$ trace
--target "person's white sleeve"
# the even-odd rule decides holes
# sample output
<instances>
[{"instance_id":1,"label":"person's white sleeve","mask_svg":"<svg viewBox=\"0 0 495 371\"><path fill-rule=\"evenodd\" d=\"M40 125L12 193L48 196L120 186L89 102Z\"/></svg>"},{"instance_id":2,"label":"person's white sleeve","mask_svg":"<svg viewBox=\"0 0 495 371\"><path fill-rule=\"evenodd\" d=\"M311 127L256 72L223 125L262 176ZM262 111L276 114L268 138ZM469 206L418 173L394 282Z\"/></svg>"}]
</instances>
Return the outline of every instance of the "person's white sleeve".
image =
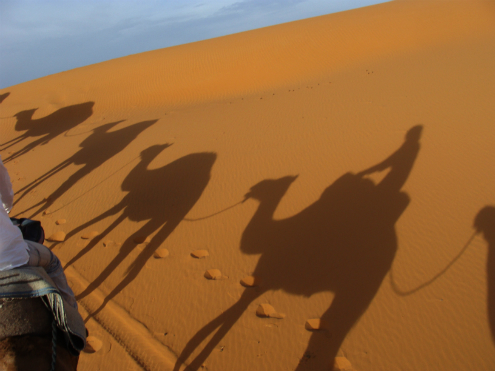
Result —
<instances>
[{"instance_id":1,"label":"person's white sleeve","mask_svg":"<svg viewBox=\"0 0 495 371\"><path fill-rule=\"evenodd\" d=\"M8 215L4 209L0 207L0 271L11 269L27 264L29 258L28 251L28 247L19 228L13 225Z\"/></svg>"},{"instance_id":2,"label":"person's white sleeve","mask_svg":"<svg viewBox=\"0 0 495 371\"><path fill-rule=\"evenodd\" d=\"M9 175L2 161L0 156L0 196L3 207L8 214L12 208L14 195Z\"/></svg>"},{"instance_id":3,"label":"person's white sleeve","mask_svg":"<svg viewBox=\"0 0 495 371\"><path fill-rule=\"evenodd\" d=\"M7 213L12 208L13 200L13 193L9 175L0 158L0 198L3 205L0 209L0 271L11 269L25 264L29 261L28 247L19 228L13 225Z\"/></svg>"}]
</instances>

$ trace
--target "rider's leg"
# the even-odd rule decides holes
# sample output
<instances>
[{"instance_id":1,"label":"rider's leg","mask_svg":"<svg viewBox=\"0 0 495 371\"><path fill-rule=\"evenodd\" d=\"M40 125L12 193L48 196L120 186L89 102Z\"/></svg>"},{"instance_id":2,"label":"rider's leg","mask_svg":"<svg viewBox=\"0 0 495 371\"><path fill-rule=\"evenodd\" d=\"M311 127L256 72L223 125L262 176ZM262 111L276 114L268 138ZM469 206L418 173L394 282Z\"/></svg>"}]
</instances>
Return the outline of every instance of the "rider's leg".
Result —
<instances>
[{"instance_id":1,"label":"rider's leg","mask_svg":"<svg viewBox=\"0 0 495 371\"><path fill-rule=\"evenodd\" d=\"M68 284L60 260L48 248L41 244L26 240L28 247L29 260L27 264L29 266L39 266L44 268L59 290L63 297L69 304L75 308L77 308L77 303L73 292Z\"/></svg>"}]
</instances>

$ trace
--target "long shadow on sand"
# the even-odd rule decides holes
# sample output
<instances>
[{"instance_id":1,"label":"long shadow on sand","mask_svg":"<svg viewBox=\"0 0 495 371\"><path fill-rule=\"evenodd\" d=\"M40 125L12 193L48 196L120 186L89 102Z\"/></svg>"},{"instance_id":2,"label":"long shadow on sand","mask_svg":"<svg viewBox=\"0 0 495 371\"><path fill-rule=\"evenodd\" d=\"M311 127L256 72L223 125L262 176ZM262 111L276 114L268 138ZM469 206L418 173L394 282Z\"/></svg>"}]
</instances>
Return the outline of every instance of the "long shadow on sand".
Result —
<instances>
[{"instance_id":1,"label":"long shadow on sand","mask_svg":"<svg viewBox=\"0 0 495 371\"><path fill-rule=\"evenodd\" d=\"M487 274L488 296L487 301L488 317L492 336L492 340L495 344L495 206L486 206L478 213L475 219L474 226L478 232L482 232L485 239L488 243Z\"/></svg>"},{"instance_id":2,"label":"long shadow on sand","mask_svg":"<svg viewBox=\"0 0 495 371\"><path fill-rule=\"evenodd\" d=\"M198 370L216 346L232 327L251 303L269 290L283 290L292 294L308 297L316 293L327 291L336 293L331 305L321 318L328 330L314 332L296 370L324 370L330 366L347 334L369 306L391 266L397 249L395 224L408 205L410 200L407 194L401 191L411 171L420 148L419 141L423 126L415 126L409 130L402 146L384 161L357 174L345 173L324 191L319 200L295 216L280 220L273 220L274 212L290 185L297 178L290 176L273 180L264 180L252 187L246 197L256 199L260 205L242 235L240 247L245 254L262 254L252 275L262 280L262 286L256 289L246 289L238 302L203 327L187 344L180 355L175 370L217 329L202 351L189 364L189 370ZM363 175L389 169L389 173L377 185Z\"/></svg>"},{"instance_id":3,"label":"long shadow on sand","mask_svg":"<svg viewBox=\"0 0 495 371\"><path fill-rule=\"evenodd\" d=\"M122 245L118 254L90 285L76 299L82 299L103 283L107 278L137 246L136 240L155 234L147 244L129 268L125 277L111 292L105 299L102 305L91 315L96 315L116 295L134 280L148 260L180 223L198 200L209 182L211 169L216 159L216 153L193 153L178 159L160 168L151 170L147 169L152 160L169 145L165 144L150 147L141 152L141 160L130 172L124 181L121 188L128 193L117 205L69 233L67 237L73 236L92 225L106 218L120 214L102 233L93 239L89 244L67 263L66 267L74 263L87 253L124 220L128 219L134 222L147 221L139 230L131 234Z\"/></svg>"},{"instance_id":4,"label":"long shadow on sand","mask_svg":"<svg viewBox=\"0 0 495 371\"><path fill-rule=\"evenodd\" d=\"M6 92L6 93L0 95L0 103L2 103L10 94L10 92Z\"/></svg>"},{"instance_id":5,"label":"long shadow on sand","mask_svg":"<svg viewBox=\"0 0 495 371\"><path fill-rule=\"evenodd\" d=\"M0 144L0 146L3 146L2 151L31 137L41 137L26 145L21 149L15 152L3 161L8 162L36 148L37 146L44 145L64 132L73 128L86 120L92 115L94 103L92 101L64 107L44 117L32 120L32 117L37 109L33 109L22 111L16 114L17 121L15 127L15 131L25 131L24 133L13 139L4 143Z\"/></svg>"},{"instance_id":6,"label":"long shadow on sand","mask_svg":"<svg viewBox=\"0 0 495 371\"><path fill-rule=\"evenodd\" d=\"M123 150L143 131L159 120L152 120L140 122L114 131L109 131L115 126L124 120L102 125L94 129L92 133L80 145L81 149L72 156L54 167L43 175L19 190L18 193L22 193L20 197L16 200L16 204L32 190L48 179L71 165L85 165L78 170L64 181L46 200L35 204L21 213L24 213L40 205L40 207L30 218L46 209L59 199L72 187L79 181L86 176Z\"/></svg>"}]
</instances>

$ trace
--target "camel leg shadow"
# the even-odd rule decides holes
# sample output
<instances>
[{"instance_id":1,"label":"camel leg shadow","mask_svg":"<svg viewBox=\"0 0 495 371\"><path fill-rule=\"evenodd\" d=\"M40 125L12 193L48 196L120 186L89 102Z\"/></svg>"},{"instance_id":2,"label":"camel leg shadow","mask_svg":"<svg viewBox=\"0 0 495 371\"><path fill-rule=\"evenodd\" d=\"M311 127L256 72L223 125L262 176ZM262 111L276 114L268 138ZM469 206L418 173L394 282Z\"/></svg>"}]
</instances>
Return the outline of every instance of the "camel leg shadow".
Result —
<instances>
[{"instance_id":1,"label":"camel leg shadow","mask_svg":"<svg viewBox=\"0 0 495 371\"><path fill-rule=\"evenodd\" d=\"M123 213L108 227L100 234L91 240L91 242L85 247L65 265L64 269L66 269L73 264L92 249L95 246L127 217ZM67 238L71 237L90 226L106 218L106 217L114 215L123 209L124 206L120 203L119 204L92 220L78 227L72 231L68 234Z\"/></svg>"},{"instance_id":2,"label":"camel leg shadow","mask_svg":"<svg viewBox=\"0 0 495 371\"><path fill-rule=\"evenodd\" d=\"M57 173L69 166L70 162L64 161L33 181L28 184L17 191L17 193L22 193L22 195L18 197L14 203L14 206L32 190ZM23 212L29 211L28 209Z\"/></svg>"},{"instance_id":3,"label":"camel leg shadow","mask_svg":"<svg viewBox=\"0 0 495 371\"><path fill-rule=\"evenodd\" d=\"M86 318L85 322L90 318L96 316L113 298L133 281L138 275L146 263L152 256L155 251L175 229L182 219L171 222L167 222L163 228L158 232L130 266L127 270L125 277L121 281L104 300L102 304L96 311L92 313ZM134 241L135 237L140 237L144 235L149 235L159 228L162 223L160 220L158 223L151 220L138 231L128 238L122 247L119 253L105 269L77 298L79 300L87 296L101 284L122 262L127 256L137 245Z\"/></svg>"},{"instance_id":4,"label":"camel leg shadow","mask_svg":"<svg viewBox=\"0 0 495 371\"><path fill-rule=\"evenodd\" d=\"M186 362L187 358L197 349L204 340L218 328L218 330L201 352L188 366L186 370L194 371L200 369L202 365L214 349L229 331L246 310L251 303L267 291L266 290L254 291L250 289L246 289L239 300L226 311L218 316L206 325L197 333L191 338L178 358L174 371L178 371L181 365Z\"/></svg>"},{"instance_id":5,"label":"camel leg shadow","mask_svg":"<svg viewBox=\"0 0 495 371\"><path fill-rule=\"evenodd\" d=\"M1 146L5 146L6 144L6 147L2 148L0 148L1 151L5 150L11 147L25 139L27 138L23 135L19 135L19 136L15 138L1 144L0 145Z\"/></svg>"}]
</instances>

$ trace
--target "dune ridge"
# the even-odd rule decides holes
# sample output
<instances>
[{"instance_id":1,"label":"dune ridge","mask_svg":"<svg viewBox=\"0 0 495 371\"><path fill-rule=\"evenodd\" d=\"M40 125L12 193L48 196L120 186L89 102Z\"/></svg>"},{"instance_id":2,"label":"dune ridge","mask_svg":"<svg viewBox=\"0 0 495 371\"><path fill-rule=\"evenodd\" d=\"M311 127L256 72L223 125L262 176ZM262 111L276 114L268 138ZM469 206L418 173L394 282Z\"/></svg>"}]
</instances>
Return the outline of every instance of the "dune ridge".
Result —
<instances>
[{"instance_id":1,"label":"dune ridge","mask_svg":"<svg viewBox=\"0 0 495 371\"><path fill-rule=\"evenodd\" d=\"M303 83L308 80L314 80L351 67L360 61L386 58L403 53L409 53L449 42L470 41L486 34L492 27L493 2L476 0L470 6L464 1L451 1L448 7L441 1L413 1L407 0L388 3L289 23L169 48L128 56L47 77L57 91L46 97L50 103L57 107L71 104L66 95L78 101L92 100L91 95L99 96L99 105L102 110L127 110L133 107L161 107L174 108L190 104L238 97ZM22 97L30 98L44 96L45 79L41 78L18 86ZM106 97L108 91L112 91L113 95Z\"/></svg>"}]
</instances>

